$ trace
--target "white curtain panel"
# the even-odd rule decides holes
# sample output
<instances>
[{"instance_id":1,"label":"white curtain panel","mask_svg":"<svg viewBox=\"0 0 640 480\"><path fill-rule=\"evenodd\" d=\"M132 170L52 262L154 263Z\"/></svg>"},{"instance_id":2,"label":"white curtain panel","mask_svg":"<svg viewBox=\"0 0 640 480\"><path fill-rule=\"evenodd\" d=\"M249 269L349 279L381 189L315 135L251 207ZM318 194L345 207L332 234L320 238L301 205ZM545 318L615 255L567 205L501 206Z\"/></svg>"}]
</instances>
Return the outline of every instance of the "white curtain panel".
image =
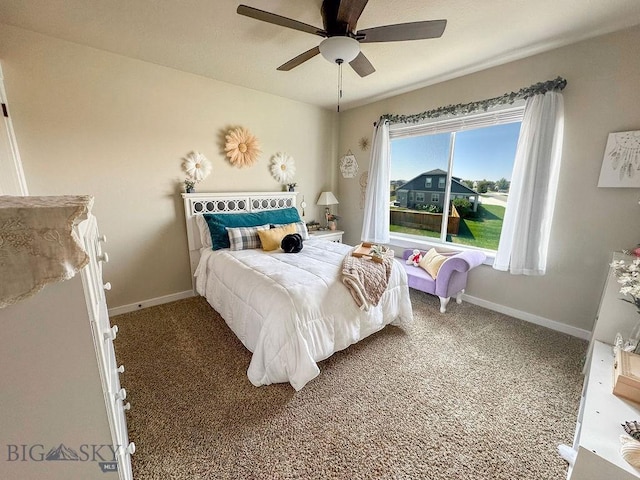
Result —
<instances>
[{"instance_id":1,"label":"white curtain panel","mask_svg":"<svg viewBox=\"0 0 640 480\"><path fill-rule=\"evenodd\" d=\"M513 274L536 275L544 275L546 270L547 257L553 213L557 188L563 138L564 116L563 96L558 92L548 92L543 95L537 95L528 99L526 105L516 152L509 197L506 209L500 241L494 264L495 269L509 272Z\"/></svg>"},{"instance_id":2,"label":"white curtain panel","mask_svg":"<svg viewBox=\"0 0 640 480\"><path fill-rule=\"evenodd\" d=\"M389 243L389 211L390 189L390 152L389 125L388 121L379 121L374 129L369 172L365 199L363 225L362 229L361 240L374 243Z\"/></svg>"}]
</instances>

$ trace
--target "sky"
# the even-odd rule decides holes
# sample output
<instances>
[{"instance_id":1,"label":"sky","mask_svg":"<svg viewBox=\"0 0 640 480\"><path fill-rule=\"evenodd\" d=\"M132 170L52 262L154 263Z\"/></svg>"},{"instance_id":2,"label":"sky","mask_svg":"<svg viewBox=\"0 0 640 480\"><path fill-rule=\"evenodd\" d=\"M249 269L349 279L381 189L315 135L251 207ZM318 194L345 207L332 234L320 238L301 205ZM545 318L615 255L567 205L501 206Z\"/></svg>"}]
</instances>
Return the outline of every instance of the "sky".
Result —
<instances>
[{"instance_id":1,"label":"sky","mask_svg":"<svg viewBox=\"0 0 640 480\"><path fill-rule=\"evenodd\" d=\"M520 123L513 123L457 132L455 144L453 174L465 180L487 180L496 181L502 178L510 180L520 127ZM450 134L441 134L398 139L392 139L391 144L391 180L409 180L424 172L438 168L447 171Z\"/></svg>"}]
</instances>

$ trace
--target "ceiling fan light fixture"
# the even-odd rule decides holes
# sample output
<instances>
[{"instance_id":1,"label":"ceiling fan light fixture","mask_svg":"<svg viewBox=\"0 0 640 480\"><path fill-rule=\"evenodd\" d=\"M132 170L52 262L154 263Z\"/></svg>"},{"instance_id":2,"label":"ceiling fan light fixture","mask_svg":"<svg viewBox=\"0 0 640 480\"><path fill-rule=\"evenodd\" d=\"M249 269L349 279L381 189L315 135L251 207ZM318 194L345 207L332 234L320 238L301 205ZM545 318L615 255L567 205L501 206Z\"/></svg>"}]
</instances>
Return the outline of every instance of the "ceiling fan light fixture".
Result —
<instances>
[{"instance_id":1,"label":"ceiling fan light fixture","mask_svg":"<svg viewBox=\"0 0 640 480\"><path fill-rule=\"evenodd\" d=\"M333 63L340 61L348 63L355 59L360 52L360 46L358 41L350 37L344 36L335 36L324 39L320 44L319 49L321 54L324 58Z\"/></svg>"}]
</instances>

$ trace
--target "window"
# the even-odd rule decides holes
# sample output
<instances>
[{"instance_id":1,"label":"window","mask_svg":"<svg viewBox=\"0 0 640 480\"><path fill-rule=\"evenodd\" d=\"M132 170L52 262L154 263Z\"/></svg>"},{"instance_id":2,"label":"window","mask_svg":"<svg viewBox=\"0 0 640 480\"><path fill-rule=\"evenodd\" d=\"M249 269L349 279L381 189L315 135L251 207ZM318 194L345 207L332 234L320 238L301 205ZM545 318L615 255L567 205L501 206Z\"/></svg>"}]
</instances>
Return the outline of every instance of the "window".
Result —
<instances>
[{"instance_id":1,"label":"window","mask_svg":"<svg viewBox=\"0 0 640 480\"><path fill-rule=\"evenodd\" d=\"M492 112L434 121L429 123L399 127L390 131L391 149L390 182L403 184L402 188L418 194L422 184L426 190L432 187L432 177L438 178L438 187L443 193L431 193L431 204L438 207L437 212L432 209L418 209L410 202L397 202L397 206L390 207L390 233L418 240L471 246L491 250L497 250L508 196L511 176L524 108L520 105ZM420 215L420 220L416 221L416 213Z\"/></svg>"},{"instance_id":2,"label":"window","mask_svg":"<svg viewBox=\"0 0 640 480\"><path fill-rule=\"evenodd\" d=\"M416 192L416 202L424 202L424 193L422 192Z\"/></svg>"}]
</instances>

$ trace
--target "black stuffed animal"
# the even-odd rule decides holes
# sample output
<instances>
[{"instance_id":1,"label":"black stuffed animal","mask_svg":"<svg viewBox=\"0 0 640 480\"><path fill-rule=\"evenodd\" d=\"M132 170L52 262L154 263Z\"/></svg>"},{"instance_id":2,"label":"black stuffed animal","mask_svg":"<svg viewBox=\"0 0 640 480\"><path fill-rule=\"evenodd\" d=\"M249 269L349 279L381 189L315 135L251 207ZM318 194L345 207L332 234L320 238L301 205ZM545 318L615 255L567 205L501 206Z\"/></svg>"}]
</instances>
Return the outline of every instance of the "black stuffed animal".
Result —
<instances>
[{"instance_id":1,"label":"black stuffed animal","mask_svg":"<svg viewBox=\"0 0 640 480\"><path fill-rule=\"evenodd\" d=\"M292 234L288 234L283 238L281 242L281 246L282 250L286 253L297 253L301 251L303 247L303 243L302 236L297 233Z\"/></svg>"}]
</instances>

